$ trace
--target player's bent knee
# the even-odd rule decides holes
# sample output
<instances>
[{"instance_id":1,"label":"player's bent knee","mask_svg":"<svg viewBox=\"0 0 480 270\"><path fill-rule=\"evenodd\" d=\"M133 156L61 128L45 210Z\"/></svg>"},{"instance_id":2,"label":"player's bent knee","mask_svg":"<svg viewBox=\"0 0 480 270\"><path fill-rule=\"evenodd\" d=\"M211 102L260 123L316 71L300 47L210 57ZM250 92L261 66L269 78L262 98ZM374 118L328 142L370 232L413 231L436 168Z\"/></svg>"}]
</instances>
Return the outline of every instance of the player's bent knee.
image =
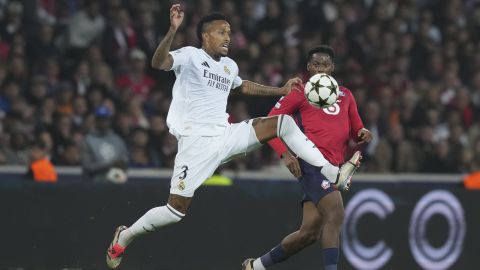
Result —
<instances>
[{"instance_id":1,"label":"player's bent knee","mask_svg":"<svg viewBox=\"0 0 480 270\"><path fill-rule=\"evenodd\" d=\"M281 138L281 137L285 136L289 129L293 127L297 127L297 126L293 118L289 115L279 115L277 121L277 126L276 128L277 132L277 136Z\"/></svg>"},{"instance_id":2,"label":"player's bent knee","mask_svg":"<svg viewBox=\"0 0 480 270\"><path fill-rule=\"evenodd\" d=\"M185 216L185 214L180 212L171 206L172 205L166 204L166 208L170 211L166 212L168 213L168 218L171 224L172 223L176 223L182 220Z\"/></svg>"},{"instance_id":3,"label":"player's bent knee","mask_svg":"<svg viewBox=\"0 0 480 270\"><path fill-rule=\"evenodd\" d=\"M299 234L301 241L307 245L308 245L312 244L318 240L318 235L320 234L322 227L321 228L321 223L320 221L318 222L312 222L305 224L304 223L300 229Z\"/></svg>"},{"instance_id":4,"label":"player's bent knee","mask_svg":"<svg viewBox=\"0 0 480 270\"><path fill-rule=\"evenodd\" d=\"M319 233L315 230L300 230L300 234L299 235L300 241L306 245L310 245L314 243L318 240L318 237L317 237Z\"/></svg>"},{"instance_id":5,"label":"player's bent knee","mask_svg":"<svg viewBox=\"0 0 480 270\"><path fill-rule=\"evenodd\" d=\"M253 119L252 125L255 131L258 140L262 143L264 143L276 137L277 135L277 116L272 116L274 117L265 117Z\"/></svg>"},{"instance_id":6,"label":"player's bent knee","mask_svg":"<svg viewBox=\"0 0 480 270\"><path fill-rule=\"evenodd\" d=\"M173 209L177 211L183 215L185 215L191 203L192 199L191 197L185 197L180 195L174 194L170 194L168 201L168 205Z\"/></svg>"}]
</instances>

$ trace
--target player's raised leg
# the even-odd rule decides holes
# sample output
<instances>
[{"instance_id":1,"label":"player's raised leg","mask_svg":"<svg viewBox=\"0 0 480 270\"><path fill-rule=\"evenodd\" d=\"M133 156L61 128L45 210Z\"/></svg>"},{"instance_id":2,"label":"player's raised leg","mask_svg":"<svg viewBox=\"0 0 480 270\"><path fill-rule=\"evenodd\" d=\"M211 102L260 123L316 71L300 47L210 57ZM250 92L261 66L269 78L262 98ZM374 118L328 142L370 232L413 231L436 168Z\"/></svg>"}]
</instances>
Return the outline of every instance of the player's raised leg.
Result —
<instances>
[{"instance_id":1,"label":"player's raised leg","mask_svg":"<svg viewBox=\"0 0 480 270\"><path fill-rule=\"evenodd\" d=\"M334 183L339 190L345 190L349 188L352 176L360 164L361 156L360 152L356 152L349 161L342 165L340 169L328 162L312 141L309 140L301 131L291 116L287 115L279 115L268 117L254 119L253 125L258 139L262 144L278 136L288 147L295 154L313 166L320 167L321 173L332 183Z\"/></svg>"}]
</instances>

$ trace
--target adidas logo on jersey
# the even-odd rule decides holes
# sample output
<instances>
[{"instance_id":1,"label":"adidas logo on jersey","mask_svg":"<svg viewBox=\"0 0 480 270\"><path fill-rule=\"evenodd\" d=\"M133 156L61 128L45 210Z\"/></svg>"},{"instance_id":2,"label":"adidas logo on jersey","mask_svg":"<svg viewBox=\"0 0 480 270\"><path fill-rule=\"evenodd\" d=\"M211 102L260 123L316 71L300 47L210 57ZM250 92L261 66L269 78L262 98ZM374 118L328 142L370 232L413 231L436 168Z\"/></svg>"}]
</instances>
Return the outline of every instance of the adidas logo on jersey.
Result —
<instances>
[{"instance_id":1,"label":"adidas logo on jersey","mask_svg":"<svg viewBox=\"0 0 480 270\"><path fill-rule=\"evenodd\" d=\"M201 65L206 67L209 68L211 67L209 65L205 60Z\"/></svg>"}]
</instances>

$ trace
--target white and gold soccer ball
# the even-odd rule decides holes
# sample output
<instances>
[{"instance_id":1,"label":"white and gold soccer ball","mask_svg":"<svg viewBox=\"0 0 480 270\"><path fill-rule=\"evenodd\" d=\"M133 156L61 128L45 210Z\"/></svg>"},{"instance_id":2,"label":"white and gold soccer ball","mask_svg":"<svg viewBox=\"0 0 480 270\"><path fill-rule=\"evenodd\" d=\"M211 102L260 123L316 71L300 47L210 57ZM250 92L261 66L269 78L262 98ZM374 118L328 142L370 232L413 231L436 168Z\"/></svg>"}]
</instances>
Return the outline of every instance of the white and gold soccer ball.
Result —
<instances>
[{"instance_id":1,"label":"white and gold soccer ball","mask_svg":"<svg viewBox=\"0 0 480 270\"><path fill-rule=\"evenodd\" d=\"M339 87L337 81L330 75L323 73L313 75L309 80L308 80L304 88L304 93L306 98L309 103L315 107L320 108L325 108L330 106L334 104L338 98L339 92Z\"/></svg>"}]
</instances>

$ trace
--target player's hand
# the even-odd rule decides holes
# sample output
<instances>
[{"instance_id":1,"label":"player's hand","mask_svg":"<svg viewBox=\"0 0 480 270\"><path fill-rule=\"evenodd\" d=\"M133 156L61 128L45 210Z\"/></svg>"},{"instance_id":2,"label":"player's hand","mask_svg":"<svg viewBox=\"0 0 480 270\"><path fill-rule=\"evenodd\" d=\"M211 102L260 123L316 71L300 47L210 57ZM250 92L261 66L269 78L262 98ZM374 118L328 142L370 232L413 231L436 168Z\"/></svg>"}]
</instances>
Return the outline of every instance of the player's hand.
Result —
<instances>
[{"instance_id":1,"label":"player's hand","mask_svg":"<svg viewBox=\"0 0 480 270\"><path fill-rule=\"evenodd\" d=\"M358 144L367 143L371 141L373 137L371 132L367 129L365 128L363 128L358 131Z\"/></svg>"},{"instance_id":2,"label":"player's hand","mask_svg":"<svg viewBox=\"0 0 480 270\"><path fill-rule=\"evenodd\" d=\"M284 96L288 95L291 91L297 89L297 87L302 85L302 83L303 83L301 79L297 77L296 77L287 81L287 82L281 89L282 95Z\"/></svg>"},{"instance_id":3,"label":"player's hand","mask_svg":"<svg viewBox=\"0 0 480 270\"><path fill-rule=\"evenodd\" d=\"M294 177L298 178L302 175L299 163L296 157L292 155L289 151L286 151L286 152L282 154L282 158L283 162L285 165L293 175Z\"/></svg>"},{"instance_id":4,"label":"player's hand","mask_svg":"<svg viewBox=\"0 0 480 270\"><path fill-rule=\"evenodd\" d=\"M170 20L171 28L176 31L178 29L182 22L184 17L184 13L180 8L180 4L173 4L170 10Z\"/></svg>"}]
</instances>

